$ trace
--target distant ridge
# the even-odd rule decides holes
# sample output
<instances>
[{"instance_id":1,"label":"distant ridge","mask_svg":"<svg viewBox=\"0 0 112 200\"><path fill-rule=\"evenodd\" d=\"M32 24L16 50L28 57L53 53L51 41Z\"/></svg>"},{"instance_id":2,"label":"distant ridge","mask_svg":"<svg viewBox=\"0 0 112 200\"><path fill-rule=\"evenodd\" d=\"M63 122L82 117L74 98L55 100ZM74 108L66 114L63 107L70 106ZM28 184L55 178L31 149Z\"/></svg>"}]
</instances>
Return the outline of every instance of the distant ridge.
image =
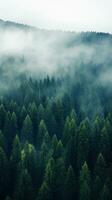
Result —
<instances>
[{"instance_id":1,"label":"distant ridge","mask_svg":"<svg viewBox=\"0 0 112 200\"><path fill-rule=\"evenodd\" d=\"M30 26L26 24L19 23L11 21L8 21L7 19L7 21L0 19L0 28L15 28L28 29L37 30L37 28L32 26Z\"/></svg>"},{"instance_id":2,"label":"distant ridge","mask_svg":"<svg viewBox=\"0 0 112 200\"><path fill-rule=\"evenodd\" d=\"M36 31L39 30L37 31L41 30L39 31L54 32L71 33L84 34L88 34L86 35L93 34L98 34L99 36L99 33L101 37L101 35L104 36L112 36L112 34L107 32L108 33L104 32L88 31L84 31L78 32L74 30L75 31L72 31L58 30L59 29L55 30L51 29L37 28L36 26L32 26L27 24L20 23L7 20L4 20L0 19L0 29L1 27L8 28L20 28L26 30L32 30Z\"/></svg>"}]
</instances>

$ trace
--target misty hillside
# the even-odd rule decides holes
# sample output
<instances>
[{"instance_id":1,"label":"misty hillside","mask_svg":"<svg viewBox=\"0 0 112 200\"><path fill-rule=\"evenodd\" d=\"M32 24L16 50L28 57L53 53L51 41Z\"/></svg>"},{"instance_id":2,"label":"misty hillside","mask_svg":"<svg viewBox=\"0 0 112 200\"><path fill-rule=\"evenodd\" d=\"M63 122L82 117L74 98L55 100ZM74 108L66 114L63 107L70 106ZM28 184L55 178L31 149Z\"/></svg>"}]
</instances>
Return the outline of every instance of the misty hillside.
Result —
<instances>
[{"instance_id":1,"label":"misty hillside","mask_svg":"<svg viewBox=\"0 0 112 200\"><path fill-rule=\"evenodd\" d=\"M112 35L107 33L85 32L80 33L49 30L44 30L26 25L0 20L0 200L112 200Z\"/></svg>"},{"instance_id":2,"label":"misty hillside","mask_svg":"<svg viewBox=\"0 0 112 200\"><path fill-rule=\"evenodd\" d=\"M0 20L0 42L1 46L0 51L0 86L1 95L9 93L13 92L14 89L19 88L21 84L21 80L32 78L38 80L48 77L53 78L51 77L59 78L61 82L61 86L57 92L57 96L62 96L64 92L68 93L75 88L77 89L81 89L81 92L77 91L77 97L76 102L79 102L80 108L83 112L87 112L89 109L89 114L92 119L98 112L98 114L102 113L102 101L99 96L99 89L101 94L101 92L103 89L106 95L111 95L112 69L112 36L107 33L99 33L91 32L81 33L71 32L53 31L43 30L28 26L7 21ZM93 103L95 107L93 112Z\"/></svg>"}]
</instances>

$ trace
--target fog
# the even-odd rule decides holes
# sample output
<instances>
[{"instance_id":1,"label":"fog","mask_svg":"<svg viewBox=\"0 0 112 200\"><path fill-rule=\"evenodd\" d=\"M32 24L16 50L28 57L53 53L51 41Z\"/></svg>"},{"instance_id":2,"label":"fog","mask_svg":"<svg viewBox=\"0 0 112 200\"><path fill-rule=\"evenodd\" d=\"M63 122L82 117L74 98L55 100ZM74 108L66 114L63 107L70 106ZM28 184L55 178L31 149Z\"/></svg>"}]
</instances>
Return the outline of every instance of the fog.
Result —
<instances>
[{"instance_id":1,"label":"fog","mask_svg":"<svg viewBox=\"0 0 112 200\"><path fill-rule=\"evenodd\" d=\"M88 38L94 36L96 37L96 33L85 33L81 34L81 33L70 32L52 31L48 31L30 28L26 29L22 28L24 27L19 28L15 26L10 27L6 26L8 28L0 27L0 61L1 81L5 86L6 80L13 84L13 81L17 81L17 77L23 73L27 76L39 77L39 78L47 76L47 75L52 76L62 76L67 75L74 76L76 70L82 71L82 67L86 69L86 66L91 65L96 67L100 65L101 69L99 74L96 81L103 82L110 82L112 77L112 72L111 68L112 62L112 45L111 36L109 35L102 37L98 36L99 38L92 41L88 42ZM87 76L93 76L90 72L87 67Z\"/></svg>"},{"instance_id":2,"label":"fog","mask_svg":"<svg viewBox=\"0 0 112 200\"><path fill-rule=\"evenodd\" d=\"M21 76L23 80L30 77L34 79L39 80L48 77L46 76L60 78L63 84L57 90L55 97L59 98L63 98L63 95L67 93L70 95L71 89L76 87L76 97L81 111L87 114L90 118L94 118L98 114L103 115L103 111L102 104L100 101L100 92L102 92L102 89L110 95L111 94L112 72L112 36L108 34L98 33L93 32L80 33L72 32L52 31L48 31L25 26L16 24L5 22L5 26L0 26L0 97L4 94L13 94L15 90L21 85ZM78 86L80 93L78 97Z\"/></svg>"}]
</instances>

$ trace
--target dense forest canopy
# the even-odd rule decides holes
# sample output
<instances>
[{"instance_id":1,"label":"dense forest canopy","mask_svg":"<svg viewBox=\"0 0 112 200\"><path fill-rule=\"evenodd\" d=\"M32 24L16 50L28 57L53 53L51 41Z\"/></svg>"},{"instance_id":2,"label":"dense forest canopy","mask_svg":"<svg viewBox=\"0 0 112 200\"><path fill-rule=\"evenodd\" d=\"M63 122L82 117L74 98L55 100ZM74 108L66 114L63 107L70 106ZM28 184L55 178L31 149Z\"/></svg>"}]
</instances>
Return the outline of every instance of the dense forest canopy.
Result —
<instances>
[{"instance_id":1,"label":"dense forest canopy","mask_svg":"<svg viewBox=\"0 0 112 200\"><path fill-rule=\"evenodd\" d=\"M90 32L82 33L54 31L41 30L21 24L17 24L0 20L0 116L0 199L3 200L112 200L112 38L111 34Z\"/></svg>"}]
</instances>

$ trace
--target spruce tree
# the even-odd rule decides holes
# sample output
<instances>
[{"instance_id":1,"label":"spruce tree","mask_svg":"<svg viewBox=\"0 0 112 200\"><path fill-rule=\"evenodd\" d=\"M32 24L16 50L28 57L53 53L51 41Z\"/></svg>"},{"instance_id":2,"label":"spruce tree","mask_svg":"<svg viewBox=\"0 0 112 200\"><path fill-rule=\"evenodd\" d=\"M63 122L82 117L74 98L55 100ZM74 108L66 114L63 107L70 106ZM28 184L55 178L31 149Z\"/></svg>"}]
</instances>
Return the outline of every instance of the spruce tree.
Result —
<instances>
[{"instance_id":1,"label":"spruce tree","mask_svg":"<svg viewBox=\"0 0 112 200\"><path fill-rule=\"evenodd\" d=\"M67 200L72 200L76 199L76 179L73 168L71 167L73 166L69 166L66 176L64 190L64 199Z\"/></svg>"},{"instance_id":2,"label":"spruce tree","mask_svg":"<svg viewBox=\"0 0 112 200\"><path fill-rule=\"evenodd\" d=\"M22 134L22 138L23 142L28 141L32 143L33 140L32 135L32 130L33 132L32 127L32 123L31 119L29 115L27 115L23 123Z\"/></svg>"},{"instance_id":3,"label":"spruce tree","mask_svg":"<svg viewBox=\"0 0 112 200\"><path fill-rule=\"evenodd\" d=\"M80 174L79 189L79 199L82 200L86 200L84 199L89 200L90 200L91 193L91 189L90 184L91 186L90 177L90 173L86 162L85 162L82 167Z\"/></svg>"}]
</instances>

